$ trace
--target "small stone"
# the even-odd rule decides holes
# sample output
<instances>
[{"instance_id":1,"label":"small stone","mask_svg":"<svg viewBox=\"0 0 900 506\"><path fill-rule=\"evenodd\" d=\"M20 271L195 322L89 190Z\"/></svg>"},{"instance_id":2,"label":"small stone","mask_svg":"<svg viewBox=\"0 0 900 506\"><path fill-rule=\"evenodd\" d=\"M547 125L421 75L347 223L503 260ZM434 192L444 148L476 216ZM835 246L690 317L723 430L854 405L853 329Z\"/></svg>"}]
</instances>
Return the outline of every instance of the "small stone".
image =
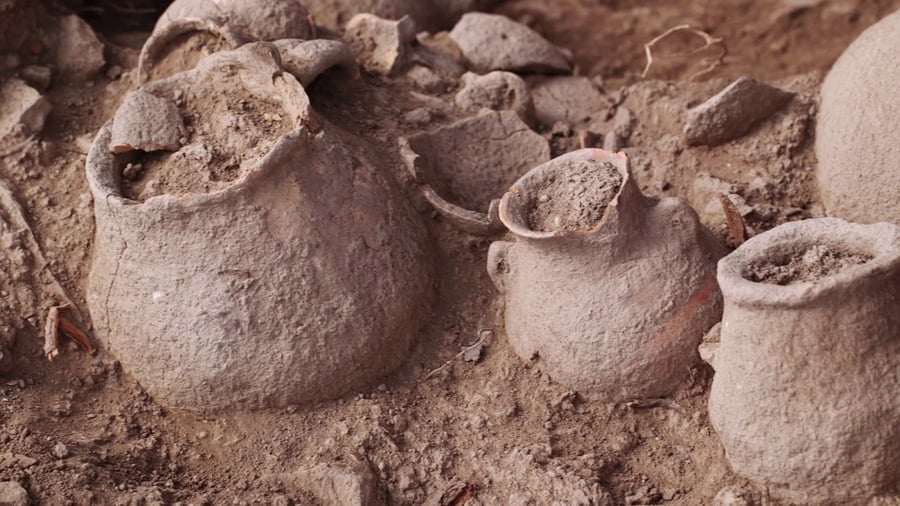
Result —
<instances>
[{"instance_id":1,"label":"small stone","mask_svg":"<svg viewBox=\"0 0 900 506\"><path fill-rule=\"evenodd\" d=\"M528 80L531 87L531 93L534 101L535 117L540 124L548 126L560 121L576 125L585 123L594 114L605 108L606 104L601 93L589 78L578 76L558 76L554 77L539 77Z\"/></svg>"},{"instance_id":2,"label":"small stone","mask_svg":"<svg viewBox=\"0 0 900 506\"><path fill-rule=\"evenodd\" d=\"M626 140L630 138L633 132L634 120L634 116L630 109L620 105L620 106L616 108L616 112L614 116L614 130L621 139Z\"/></svg>"},{"instance_id":3,"label":"small stone","mask_svg":"<svg viewBox=\"0 0 900 506\"><path fill-rule=\"evenodd\" d=\"M469 72L462 76L463 85L455 97L455 102L461 109L472 112L485 108L495 110L514 110L522 120L528 124L532 122L534 115L534 103L526 82L514 73L502 71L495 71L482 75Z\"/></svg>"},{"instance_id":4,"label":"small stone","mask_svg":"<svg viewBox=\"0 0 900 506\"><path fill-rule=\"evenodd\" d=\"M310 492L326 504L337 504L351 506L379 506L385 504L384 499L380 494L377 479L369 466L365 463L351 458L350 461L340 464L321 464L301 469L285 480L294 484L303 490Z\"/></svg>"},{"instance_id":5,"label":"small stone","mask_svg":"<svg viewBox=\"0 0 900 506\"><path fill-rule=\"evenodd\" d=\"M55 445L52 450L51 454L58 459L64 459L70 455L69 451L66 445L60 442Z\"/></svg>"},{"instance_id":6,"label":"small stone","mask_svg":"<svg viewBox=\"0 0 900 506\"><path fill-rule=\"evenodd\" d=\"M603 143L603 149L610 152L617 152L621 150L624 146L624 144L617 133L613 129L604 136Z\"/></svg>"},{"instance_id":7,"label":"small stone","mask_svg":"<svg viewBox=\"0 0 900 506\"><path fill-rule=\"evenodd\" d=\"M138 179L143 171L143 166L139 163L128 163L123 170L123 179L127 181L134 181Z\"/></svg>"},{"instance_id":8,"label":"small stone","mask_svg":"<svg viewBox=\"0 0 900 506\"><path fill-rule=\"evenodd\" d=\"M482 357L484 348L480 343L479 345L469 348L464 352L462 357L465 362L470 362L474 363L479 361Z\"/></svg>"},{"instance_id":9,"label":"small stone","mask_svg":"<svg viewBox=\"0 0 900 506\"><path fill-rule=\"evenodd\" d=\"M430 123L432 119L432 114L428 109L420 107L412 110L404 114L403 118L406 122L417 125L424 125Z\"/></svg>"},{"instance_id":10,"label":"small stone","mask_svg":"<svg viewBox=\"0 0 900 506\"><path fill-rule=\"evenodd\" d=\"M105 65L105 60L103 55L104 47L102 43L88 24L78 16L73 14L61 17L58 33L56 64L60 74L79 79L84 79L93 75Z\"/></svg>"},{"instance_id":11,"label":"small stone","mask_svg":"<svg viewBox=\"0 0 900 506\"><path fill-rule=\"evenodd\" d=\"M721 322L719 322L710 329L703 338L701 343L698 349L701 359L709 365L715 370L716 368L716 359L720 346Z\"/></svg>"},{"instance_id":12,"label":"small stone","mask_svg":"<svg viewBox=\"0 0 900 506\"><path fill-rule=\"evenodd\" d=\"M721 489L716 495L713 500L713 506L755 506L757 503L752 494L745 490L734 486L728 486Z\"/></svg>"},{"instance_id":13,"label":"small stone","mask_svg":"<svg viewBox=\"0 0 900 506\"><path fill-rule=\"evenodd\" d=\"M181 114L173 101L139 90L128 93L115 115L111 129L110 150L114 153L122 153L133 150L152 151L176 151L182 146L181 139L187 135Z\"/></svg>"},{"instance_id":14,"label":"small stone","mask_svg":"<svg viewBox=\"0 0 900 506\"><path fill-rule=\"evenodd\" d=\"M501 15L473 12L463 15L450 33L450 38L455 41L474 70L483 73L495 70L504 70L516 72L555 73L567 73L572 71L571 61L562 50L528 27Z\"/></svg>"},{"instance_id":15,"label":"small stone","mask_svg":"<svg viewBox=\"0 0 900 506\"><path fill-rule=\"evenodd\" d=\"M117 80L124 74L124 70L121 66L117 65L112 65L106 72L106 77L111 80Z\"/></svg>"},{"instance_id":16,"label":"small stone","mask_svg":"<svg viewBox=\"0 0 900 506\"><path fill-rule=\"evenodd\" d=\"M24 469L32 466L37 463L37 459L36 459L23 455L8 452L6 453L0 454L0 470L9 469ZM24 430L20 437L28 437Z\"/></svg>"},{"instance_id":17,"label":"small stone","mask_svg":"<svg viewBox=\"0 0 900 506\"><path fill-rule=\"evenodd\" d=\"M407 73L407 77L413 81L419 89L427 93L431 93L436 94L443 93L447 90L447 85L440 76L429 68L421 65L414 65Z\"/></svg>"},{"instance_id":18,"label":"small stone","mask_svg":"<svg viewBox=\"0 0 900 506\"><path fill-rule=\"evenodd\" d=\"M737 138L747 133L758 122L770 116L782 108L790 101L794 94L765 84L748 77L741 77L717 94L690 111L684 129L685 139L688 145L717 145Z\"/></svg>"},{"instance_id":19,"label":"small stone","mask_svg":"<svg viewBox=\"0 0 900 506\"><path fill-rule=\"evenodd\" d=\"M346 25L345 38L360 65L366 70L372 73L382 75L395 75L407 63L410 44L415 38L415 26L411 18L407 16L395 21L381 18L372 14L365 13L354 16Z\"/></svg>"},{"instance_id":20,"label":"small stone","mask_svg":"<svg viewBox=\"0 0 900 506\"><path fill-rule=\"evenodd\" d=\"M661 493L653 486L643 486L638 488L635 492L629 495L626 495L625 499L626 505L649 505L656 504L661 501L662 497Z\"/></svg>"},{"instance_id":21,"label":"small stone","mask_svg":"<svg viewBox=\"0 0 900 506\"><path fill-rule=\"evenodd\" d=\"M0 506L28 506L30 503L27 492L18 482L12 481L0 482Z\"/></svg>"},{"instance_id":22,"label":"small stone","mask_svg":"<svg viewBox=\"0 0 900 506\"><path fill-rule=\"evenodd\" d=\"M0 87L0 134L0 139L9 136L21 136L25 137L39 133L43 128L46 119L52 107L51 103L36 90L28 85L22 80L13 78L9 80Z\"/></svg>"},{"instance_id":23,"label":"small stone","mask_svg":"<svg viewBox=\"0 0 900 506\"><path fill-rule=\"evenodd\" d=\"M51 70L49 67L38 65L29 65L22 68L19 72L20 77L36 89L43 92L49 87L51 80Z\"/></svg>"}]
</instances>

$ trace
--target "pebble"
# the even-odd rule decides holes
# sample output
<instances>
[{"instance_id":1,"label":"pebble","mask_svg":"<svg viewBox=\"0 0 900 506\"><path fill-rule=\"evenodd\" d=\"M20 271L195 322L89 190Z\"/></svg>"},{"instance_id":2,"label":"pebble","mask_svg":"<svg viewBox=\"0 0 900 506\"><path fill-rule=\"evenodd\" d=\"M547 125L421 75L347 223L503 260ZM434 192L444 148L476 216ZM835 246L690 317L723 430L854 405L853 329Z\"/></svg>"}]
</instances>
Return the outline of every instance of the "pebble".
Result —
<instances>
[{"instance_id":1,"label":"pebble","mask_svg":"<svg viewBox=\"0 0 900 506\"><path fill-rule=\"evenodd\" d=\"M0 506L28 506L30 503L27 492L18 482L12 481L0 482Z\"/></svg>"},{"instance_id":2,"label":"pebble","mask_svg":"<svg viewBox=\"0 0 900 506\"><path fill-rule=\"evenodd\" d=\"M57 443L52 449L51 454L58 459L63 459L67 458L70 454L69 450L65 444L61 443Z\"/></svg>"},{"instance_id":3,"label":"pebble","mask_svg":"<svg viewBox=\"0 0 900 506\"><path fill-rule=\"evenodd\" d=\"M9 80L0 87L0 127L0 139L9 135L29 136L40 133L44 126L44 122L52 108L51 103L36 90L20 79L13 78Z\"/></svg>"},{"instance_id":4,"label":"pebble","mask_svg":"<svg viewBox=\"0 0 900 506\"><path fill-rule=\"evenodd\" d=\"M408 59L411 43L415 38L415 24L408 15L396 21L381 18L372 14L364 13L355 16L346 24L345 39L360 65L369 72L380 75L394 75L403 68Z\"/></svg>"},{"instance_id":5,"label":"pebble","mask_svg":"<svg viewBox=\"0 0 900 506\"><path fill-rule=\"evenodd\" d=\"M72 14L61 17L58 32L56 66L60 74L77 79L85 79L90 77L98 71L105 65L104 46L89 25L77 15Z\"/></svg>"}]
</instances>

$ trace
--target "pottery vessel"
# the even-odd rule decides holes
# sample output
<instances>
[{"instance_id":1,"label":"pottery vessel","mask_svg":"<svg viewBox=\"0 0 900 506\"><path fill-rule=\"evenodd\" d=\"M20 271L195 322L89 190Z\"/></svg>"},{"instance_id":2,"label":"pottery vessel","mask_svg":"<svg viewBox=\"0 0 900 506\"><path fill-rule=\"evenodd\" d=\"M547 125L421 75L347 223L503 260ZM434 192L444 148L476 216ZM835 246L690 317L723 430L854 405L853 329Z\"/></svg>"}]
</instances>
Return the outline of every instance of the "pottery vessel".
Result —
<instances>
[{"instance_id":1,"label":"pottery vessel","mask_svg":"<svg viewBox=\"0 0 900 506\"><path fill-rule=\"evenodd\" d=\"M211 55L193 70L145 87L145 92L168 96L191 85L235 79L251 93L261 93L283 105L282 116L293 125L248 172L222 189L207 193L163 194L139 202L123 196L122 171L129 153L114 155L110 150L110 125L101 128L87 159L87 177L95 205L96 235L87 298L97 337L154 398L164 405L200 411L279 406L331 398L363 386L391 371L403 360L422 321L428 316L433 287L430 251L424 226L378 154L360 140L317 118L300 83L290 72L273 73L276 55L265 56L259 45Z\"/></svg>"},{"instance_id":2,"label":"pottery vessel","mask_svg":"<svg viewBox=\"0 0 900 506\"><path fill-rule=\"evenodd\" d=\"M614 402L671 395L698 360L696 348L706 330L720 320L721 298L715 282L715 262L725 253L709 232L701 225L696 213L680 198L656 199L643 195L635 183L624 154L615 154L595 149L583 149L563 155L530 171L510 188L501 200L499 212L502 221L516 237L516 242L493 242L488 253L488 271L506 303L506 333L516 353L524 360L535 360L552 378L591 397ZM611 164L621 177L621 185L597 223L587 230L536 231L529 225L528 212L541 204L543 191L551 181L595 169L598 164Z\"/></svg>"},{"instance_id":3,"label":"pottery vessel","mask_svg":"<svg viewBox=\"0 0 900 506\"><path fill-rule=\"evenodd\" d=\"M831 217L784 224L751 239L719 263L718 277L725 303L720 345L709 404L710 421L720 437L733 470L765 487L772 495L791 503L826 505L864 504L900 483L900 385L900 227L885 223L862 226ZM823 246L846 254L863 255L861 263L849 265L825 277L783 285L752 281L755 267L766 261L784 265L790 257ZM822 260L810 265L822 267Z\"/></svg>"},{"instance_id":4,"label":"pottery vessel","mask_svg":"<svg viewBox=\"0 0 900 506\"><path fill-rule=\"evenodd\" d=\"M821 89L821 105L817 120L815 149L818 161L817 176L823 203L829 215L861 223L873 223L885 221L900 225L900 121L900 66L895 63L900 45L900 11L889 15L867 29L850 45L836 62L826 78Z\"/></svg>"}]
</instances>

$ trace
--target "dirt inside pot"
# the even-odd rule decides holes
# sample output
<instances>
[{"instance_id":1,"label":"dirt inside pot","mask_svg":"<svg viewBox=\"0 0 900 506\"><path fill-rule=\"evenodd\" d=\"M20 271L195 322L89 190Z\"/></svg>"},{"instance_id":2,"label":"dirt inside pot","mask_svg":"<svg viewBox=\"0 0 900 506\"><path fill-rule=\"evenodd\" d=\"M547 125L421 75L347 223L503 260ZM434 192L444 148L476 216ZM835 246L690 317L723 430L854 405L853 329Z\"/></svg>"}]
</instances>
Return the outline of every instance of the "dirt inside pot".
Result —
<instances>
[{"instance_id":1,"label":"dirt inside pot","mask_svg":"<svg viewBox=\"0 0 900 506\"><path fill-rule=\"evenodd\" d=\"M746 274L745 278L755 282L784 285L816 281L836 274L850 267L863 264L871 260L873 256L867 253L856 251L843 247L836 247L823 244L817 244L806 248L797 249L781 256L771 256L756 264L751 266Z\"/></svg>"},{"instance_id":2,"label":"dirt inside pot","mask_svg":"<svg viewBox=\"0 0 900 506\"><path fill-rule=\"evenodd\" d=\"M223 189L249 171L266 154L277 139L292 128L291 122L281 105L255 97L236 84L222 83L216 93L203 93L203 88L185 92L178 104L190 136L187 144L175 153L163 152L142 153L123 169L123 195L139 202L161 194L183 195L189 193L207 193Z\"/></svg>"},{"instance_id":3,"label":"dirt inside pot","mask_svg":"<svg viewBox=\"0 0 900 506\"><path fill-rule=\"evenodd\" d=\"M230 49L231 45L227 41L212 33L195 31L180 35L167 43L154 61L149 71L148 81L158 80L195 67L199 60L213 53Z\"/></svg>"},{"instance_id":4,"label":"dirt inside pot","mask_svg":"<svg viewBox=\"0 0 900 506\"><path fill-rule=\"evenodd\" d=\"M579 160L570 164L565 172L548 181L538 192L528 211L528 224L532 230L545 232L590 230L601 220L607 207L619 192L622 184L622 176L616 166L607 161L589 160Z\"/></svg>"}]
</instances>

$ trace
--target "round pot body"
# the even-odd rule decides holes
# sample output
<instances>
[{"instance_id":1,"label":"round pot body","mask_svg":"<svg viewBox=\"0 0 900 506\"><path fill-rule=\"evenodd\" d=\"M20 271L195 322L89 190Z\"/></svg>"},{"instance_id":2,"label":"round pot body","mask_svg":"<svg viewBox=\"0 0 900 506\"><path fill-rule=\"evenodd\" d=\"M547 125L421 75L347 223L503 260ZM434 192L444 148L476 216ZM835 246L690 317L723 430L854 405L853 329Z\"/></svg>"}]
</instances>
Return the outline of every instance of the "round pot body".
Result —
<instances>
[{"instance_id":1,"label":"round pot body","mask_svg":"<svg viewBox=\"0 0 900 506\"><path fill-rule=\"evenodd\" d=\"M850 45L836 62L823 83L816 133L817 177L823 201L829 215L861 223L890 222L900 224L900 141L900 121L900 65L895 64L900 44L900 10L886 17L866 30Z\"/></svg>"},{"instance_id":2,"label":"round pot body","mask_svg":"<svg viewBox=\"0 0 900 506\"><path fill-rule=\"evenodd\" d=\"M616 402L671 394L688 374L697 357L697 346L706 330L719 321L722 301L715 282L715 263L724 253L700 222L695 212L681 199L655 199L644 196L634 182L624 155L586 148L563 155L530 171L505 194L500 205L500 218L516 236L516 242L494 242L489 249L488 270L506 302L506 332L515 352L525 360L536 360L553 379L591 397ZM549 182L568 173L573 165L587 161L613 164L622 177L621 187L606 208L601 220L590 230L560 231L535 231L525 216Z\"/></svg>"},{"instance_id":3,"label":"round pot body","mask_svg":"<svg viewBox=\"0 0 900 506\"><path fill-rule=\"evenodd\" d=\"M428 316L433 282L426 230L402 191L386 176L379 157L357 139L311 116L297 123L325 125L315 133L302 125L282 136L252 170L223 189L211 193L155 196L140 203L124 197L121 187L123 156L110 153L110 127L101 129L87 160L87 176L95 204L96 234L88 301L97 336L149 393L164 405L195 410L280 406L335 397L362 386L393 370L404 358L422 321ZM297 80L286 73L275 81L283 103L305 94ZM250 81L253 70L219 52L224 64L244 69L237 74ZM168 82L181 83L188 78L175 76Z\"/></svg>"},{"instance_id":4,"label":"round pot body","mask_svg":"<svg viewBox=\"0 0 900 506\"><path fill-rule=\"evenodd\" d=\"M773 495L796 504L863 504L893 487L900 474L900 375L900 227L885 223L870 225L852 224L839 219L825 218L785 224L751 239L719 263L718 276L725 303L719 352L709 405L710 419L719 434L734 471L768 488ZM872 259L816 280L783 285L751 281L753 269L762 262L784 262L789 255L824 245L834 250L864 255Z\"/></svg>"}]
</instances>

